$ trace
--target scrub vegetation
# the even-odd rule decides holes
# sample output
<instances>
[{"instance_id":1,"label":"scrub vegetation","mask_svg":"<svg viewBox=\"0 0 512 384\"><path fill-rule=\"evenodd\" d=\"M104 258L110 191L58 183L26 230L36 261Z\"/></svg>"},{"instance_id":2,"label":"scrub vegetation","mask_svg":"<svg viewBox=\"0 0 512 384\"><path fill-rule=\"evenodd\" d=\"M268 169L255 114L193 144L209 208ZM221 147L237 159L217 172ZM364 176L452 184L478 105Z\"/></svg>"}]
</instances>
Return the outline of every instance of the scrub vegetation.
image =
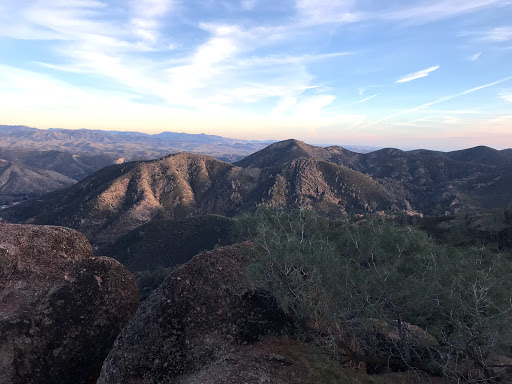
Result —
<instances>
[{"instance_id":1,"label":"scrub vegetation","mask_svg":"<svg viewBox=\"0 0 512 384\"><path fill-rule=\"evenodd\" d=\"M236 226L239 236L252 239L255 245L255 256L247 271L249 277L276 298L281 308L296 319L307 337L315 339L335 357L346 362L365 363L369 373L382 373L388 371L416 371L433 376L442 376L466 382L492 382L509 379L512 335L511 323L512 259L510 250L484 244L461 247L439 243L425 232L411 226L396 226L393 222L381 220L365 220L355 224L345 220L332 221L310 210L289 212L260 209L239 219Z\"/></svg>"}]
</instances>

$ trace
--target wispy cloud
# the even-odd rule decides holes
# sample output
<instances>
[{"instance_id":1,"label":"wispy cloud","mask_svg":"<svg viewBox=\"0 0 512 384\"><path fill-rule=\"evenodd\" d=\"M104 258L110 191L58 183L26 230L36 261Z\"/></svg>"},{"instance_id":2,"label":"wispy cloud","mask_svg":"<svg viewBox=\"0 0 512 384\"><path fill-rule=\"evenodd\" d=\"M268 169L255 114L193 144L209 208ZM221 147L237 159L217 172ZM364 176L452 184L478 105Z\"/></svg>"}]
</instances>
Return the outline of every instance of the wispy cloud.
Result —
<instances>
[{"instance_id":1,"label":"wispy cloud","mask_svg":"<svg viewBox=\"0 0 512 384\"><path fill-rule=\"evenodd\" d=\"M426 77L432 72L440 68L440 66L433 66L404 76L394 82L397 83L404 83L412 81L421 78Z\"/></svg>"},{"instance_id":2,"label":"wispy cloud","mask_svg":"<svg viewBox=\"0 0 512 384\"><path fill-rule=\"evenodd\" d=\"M494 42L505 42L511 40L512 40L512 26L506 26L504 27L497 27L487 31L482 34L481 39L485 41Z\"/></svg>"},{"instance_id":3,"label":"wispy cloud","mask_svg":"<svg viewBox=\"0 0 512 384\"><path fill-rule=\"evenodd\" d=\"M346 104L339 106L332 107L324 109L326 111L331 110L338 109L359 104L363 103L376 97L380 95L381 94L375 94L360 100L352 103Z\"/></svg>"},{"instance_id":4,"label":"wispy cloud","mask_svg":"<svg viewBox=\"0 0 512 384\"><path fill-rule=\"evenodd\" d=\"M454 95L446 96L434 101L422 104L416 107L409 109L403 111L395 114L390 115L376 121L374 121L366 125L366 127L373 126L382 122L398 117L417 111L423 109L427 108L433 105L439 104L462 96L473 93L486 88L490 87L512 80L512 76L496 81L469 89Z\"/></svg>"},{"instance_id":5,"label":"wispy cloud","mask_svg":"<svg viewBox=\"0 0 512 384\"><path fill-rule=\"evenodd\" d=\"M512 103L512 91L504 91L500 93L500 97L505 101L511 103Z\"/></svg>"},{"instance_id":6,"label":"wispy cloud","mask_svg":"<svg viewBox=\"0 0 512 384\"><path fill-rule=\"evenodd\" d=\"M491 7L503 7L511 5L510 0L449 0L434 0L427 2L409 2L407 6L400 5L396 7L391 6L377 7L364 7L362 2L351 0L296 0L296 7L302 21L311 24L333 23L344 24L362 21L379 20L393 22L403 22L409 24L424 24L454 17L474 12Z\"/></svg>"},{"instance_id":7,"label":"wispy cloud","mask_svg":"<svg viewBox=\"0 0 512 384\"><path fill-rule=\"evenodd\" d=\"M151 45L156 43L159 37L159 30L161 21L173 6L173 0L132 0L131 6L132 8L132 16L131 21L133 33L139 37L143 42Z\"/></svg>"},{"instance_id":8,"label":"wispy cloud","mask_svg":"<svg viewBox=\"0 0 512 384\"><path fill-rule=\"evenodd\" d=\"M477 52L479 53L476 53L472 55L468 58L468 60L474 62L478 60L482 54L482 52Z\"/></svg>"},{"instance_id":9,"label":"wispy cloud","mask_svg":"<svg viewBox=\"0 0 512 384\"><path fill-rule=\"evenodd\" d=\"M356 0L296 0L296 8L302 24L309 25L331 23L351 23L363 20L365 17L363 13L355 10L356 4Z\"/></svg>"},{"instance_id":10,"label":"wispy cloud","mask_svg":"<svg viewBox=\"0 0 512 384\"><path fill-rule=\"evenodd\" d=\"M343 56L352 55L354 52L336 52L334 53L317 54L315 55L309 54L293 56L257 56L241 58L236 64L242 66L269 66L291 64L301 64L323 60L325 60Z\"/></svg>"},{"instance_id":11,"label":"wispy cloud","mask_svg":"<svg viewBox=\"0 0 512 384\"><path fill-rule=\"evenodd\" d=\"M59 1L49 3L39 2L30 4L22 10L19 23L27 26L23 36L30 32L29 38L39 39L38 27L51 32L50 37L61 39L63 43L55 46L58 60L39 62L40 67L77 74L100 76L130 89L136 94L158 98L171 105L177 105L195 109L219 109L219 104L252 103L269 98L290 96L299 97L302 92L315 86L312 82L313 77L307 72L306 65L315 61L331 59L351 54L346 52L292 55L251 55L251 52L274 42L281 35L282 27L263 27L247 28L234 24L198 23L192 27L196 32L194 44L169 55L169 35L163 36L164 19L173 21L168 14L180 11L182 4L175 0L135 0L125 3L126 8L121 10L108 8L108 4L98 0L82 0L75 2ZM257 67L264 67L265 76L256 79L252 78L258 71ZM158 56L145 56L151 51L158 51ZM257 6L257 2L248 2L244 6ZM103 15L115 16L115 22ZM170 22L166 21L165 27L169 27Z\"/></svg>"},{"instance_id":12,"label":"wispy cloud","mask_svg":"<svg viewBox=\"0 0 512 384\"><path fill-rule=\"evenodd\" d=\"M420 5L414 5L394 10L386 10L376 17L387 20L406 21L415 24L421 24L454 17L461 15L478 11L485 8L507 6L511 3L507 0L452 0L448 1L444 0L432 0L434 1L424 2Z\"/></svg>"}]
</instances>

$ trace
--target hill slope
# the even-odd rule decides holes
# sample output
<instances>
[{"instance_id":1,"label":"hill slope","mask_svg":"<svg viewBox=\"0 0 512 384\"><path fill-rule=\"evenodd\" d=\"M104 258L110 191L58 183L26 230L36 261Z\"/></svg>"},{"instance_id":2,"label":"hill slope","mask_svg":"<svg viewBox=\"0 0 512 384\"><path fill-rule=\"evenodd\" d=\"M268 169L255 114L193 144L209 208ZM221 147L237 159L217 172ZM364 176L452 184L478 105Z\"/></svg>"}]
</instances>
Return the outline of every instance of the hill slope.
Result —
<instances>
[{"instance_id":1,"label":"hill slope","mask_svg":"<svg viewBox=\"0 0 512 384\"><path fill-rule=\"evenodd\" d=\"M71 188L50 194L35 202L29 202L2 212L2 216L7 220L69 226L85 233L92 242L99 244L108 243L144 224L155 220L176 219L205 214L232 216L261 204L273 207L295 207L310 208L332 214L375 212L381 210L411 210L429 214L449 212L455 213L462 208L472 210L506 207L512 198L512 159L498 151L483 147L448 153L420 150L406 152L396 149L384 149L367 154L354 153L339 147L322 148L311 146L295 140L287 140L272 145L235 164L226 163L209 156L181 153L150 161L134 162L108 167L95 173Z\"/></svg>"},{"instance_id":2,"label":"hill slope","mask_svg":"<svg viewBox=\"0 0 512 384\"><path fill-rule=\"evenodd\" d=\"M114 243L101 248L97 253L114 258L122 263L132 272L153 270L159 267L168 268L187 262L195 255L205 250L210 250L219 245L227 245L231 243L230 234L234 220L216 215L205 215L186 219L149 222L137 228L118 239Z\"/></svg>"},{"instance_id":3,"label":"hill slope","mask_svg":"<svg viewBox=\"0 0 512 384\"><path fill-rule=\"evenodd\" d=\"M501 151L500 152L505 154L509 156L512 156L512 148L507 148L509 149L505 149Z\"/></svg>"},{"instance_id":4,"label":"hill slope","mask_svg":"<svg viewBox=\"0 0 512 384\"><path fill-rule=\"evenodd\" d=\"M293 139L289 139L272 144L265 148L246 157L235 164L241 167L249 167L262 168L280 166L300 158L309 158L327 161L340 165L355 169L357 168L356 164L361 154L353 152L338 146L333 146L324 148L310 145L298 140Z\"/></svg>"},{"instance_id":5,"label":"hill slope","mask_svg":"<svg viewBox=\"0 0 512 384\"><path fill-rule=\"evenodd\" d=\"M55 151L44 151L34 150L12 149L0 148L0 159L18 163L27 166L41 169L54 171L76 180L82 179L88 175L104 167L114 164L114 158L104 155L77 155L69 152Z\"/></svg>"},{"instance_id":6,"label":"hill slope","mask_svg":"<svg viewBox=\"0 0 512 384\"><path fill-rule=\"evenodd\" d=\"M244 167L267 167L283 164L297 158L307 158L326 161L347 167L368 175L380 183L399 200L407 200L414 209L426 213L431 213L435 210L449 211L453 212L464 207L470 209L487 208L503 208L512 198L512 157L508 156L506 151L499 151L483 146L459 151L447 152L424 150L404 151L397 149L387 148L365 154L352 152L340 147L329 147L325 148L315 147L296 140L288 140L271 145L235 164Z\"/></svg>"},{"instance_id":7,"label":"hill slope","mask_svg":"<svg viewBox=\"0 0 512 384\"><path fill-rule=\"evenodd\" d=\"M495 166L504 164L505 165L511 163L511 160L505 151L500 151L484 146L479 146L463 150L455 151L446 153L446 156L454 160L455 160L467 163L494 165Z\"/></svg>"},{"instance_id":8,"label":"hill slope","mask_svg":"<svg viewBox=\"0 0 512 384\"><path fill-rule=\"evenodd\" d=\"M7 204L46 193L73 185L76 181L55 171L38 169L0 159L0 205Z\"/></svg>"},{"instance_id":9,"label":"hill slope","mask_svg":"<svg viewBox=\"0 0 512 384\"><path fill-rule=\"evenodd\" d=\"M261 169L257 168L242 168L207 156L182 153L152 161L134 162L108 167L97 172L68 189L49 194L37 201L29 202L2 212L3 218L18 222L48 223L66 226L80 230L92 241L98 244L107 243L150 221L208 214L231 216L262 203L275 207L311 207L322 211L334 213L374 211L378 209L389 209L397 201L371 178L356 171L330 163L302 158L276 168Z\"/></svg>"}]
</instances>

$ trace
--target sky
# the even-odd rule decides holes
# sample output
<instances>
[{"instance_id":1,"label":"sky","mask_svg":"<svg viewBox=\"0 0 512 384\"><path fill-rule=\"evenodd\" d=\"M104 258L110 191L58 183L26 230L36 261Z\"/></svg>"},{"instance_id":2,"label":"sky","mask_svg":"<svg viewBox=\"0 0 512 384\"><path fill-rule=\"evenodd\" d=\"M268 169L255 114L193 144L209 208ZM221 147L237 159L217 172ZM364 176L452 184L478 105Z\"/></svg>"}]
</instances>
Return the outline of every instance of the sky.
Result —
<instances>
[{"instance_id":1,"label":"sky","mask_svg":"<svg viewBox=\"0 0 512 384\"><path fill-rule=\"evenodd\" d=\"M158 133L164 131L213 134L244 139L281 139L294 138L311 143L450 150L485 145L500 149L512 147L512 0L163 0L0 0L0 124L25 125L41 128L84 128Z\"/></svg>"}]
</instances>

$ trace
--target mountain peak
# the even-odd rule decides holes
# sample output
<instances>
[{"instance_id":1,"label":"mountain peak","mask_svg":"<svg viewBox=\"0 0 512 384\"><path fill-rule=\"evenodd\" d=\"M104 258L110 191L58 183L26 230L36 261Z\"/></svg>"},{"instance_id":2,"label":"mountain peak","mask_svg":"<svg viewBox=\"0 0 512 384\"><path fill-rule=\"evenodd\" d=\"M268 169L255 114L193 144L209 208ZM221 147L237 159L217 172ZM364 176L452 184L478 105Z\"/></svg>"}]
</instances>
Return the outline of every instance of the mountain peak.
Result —
<instances>
[{"instance_id":1,"label":"mountain peak","mask_svg":"<svg viewBox=\"0 0 512 384\"><path fill-rule=\"evenodd\" d=\"M276 142L261 150L248 156L235 164L242 167L267 168L269 167L280 166L302 157L324 158L318 152L326 151L323 148L312 146L295 139L288 139L282 141Z\"/></svg>"},{"instance_id":2,"label":"mountain peak","mask_svg":"<svg viewBox=\"0 0 512 384\"><path fill-rule=\"evenodd\" d=\"M495 165L505 163L510 163L511 160L509 155L505 152L499 151L495 149L485 146L476 146L476 147L455 151L449 152L445 155L454 160L472 163L486 164L491 165Z\"/></svg>"}]
</instances>

